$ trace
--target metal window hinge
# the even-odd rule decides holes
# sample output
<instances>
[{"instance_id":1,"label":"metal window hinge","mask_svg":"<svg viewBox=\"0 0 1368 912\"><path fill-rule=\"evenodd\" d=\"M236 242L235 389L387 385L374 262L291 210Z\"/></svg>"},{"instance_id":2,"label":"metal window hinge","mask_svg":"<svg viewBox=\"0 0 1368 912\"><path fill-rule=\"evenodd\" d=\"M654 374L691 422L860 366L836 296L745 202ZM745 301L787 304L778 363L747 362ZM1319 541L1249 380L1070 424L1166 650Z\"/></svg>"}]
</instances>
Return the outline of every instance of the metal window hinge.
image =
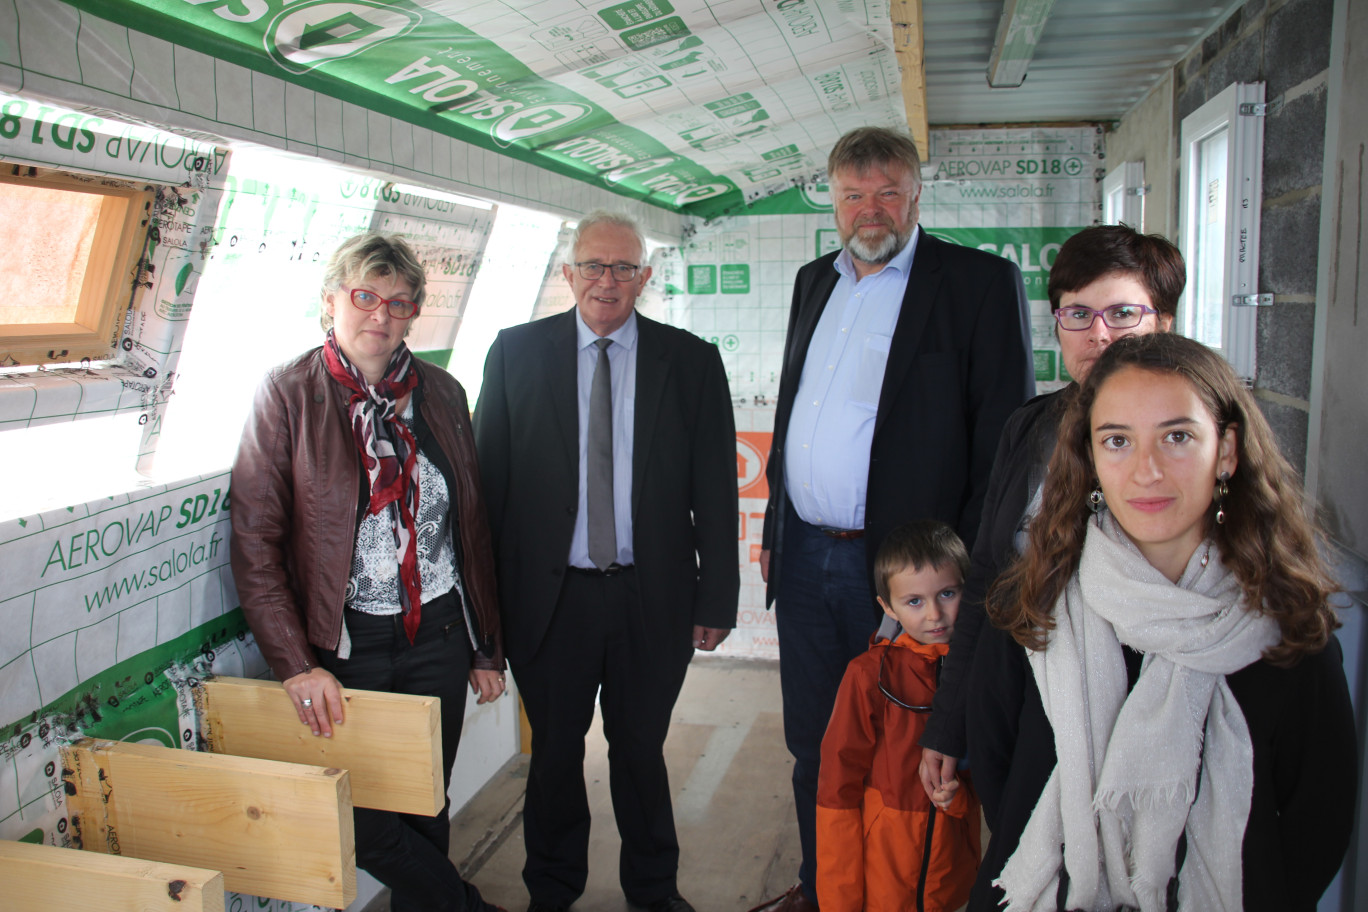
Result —
<instances>
[{"instance_id":1,"label":"metal window hinge","mask_svg":"<svg viewBox=\"0 0 1368 912\"><path fill-rule=\"evenodd\" d=\"M1231 301L1232 306L1273 306L1275 295L1271 293L1264 293L1262 294L1236 295L1232 296Z\"/></svg>"},{"instance_id":2,"label":"metal window hinge","mask_svg":"<svg viewBox=\"0 0 1368 912\"><path fill-rule=\"evenodd\" d=\"M1270 116L1277 113L1281 106L1281 102L1276 101L1257 103L1248 102L1239 104L1237 110L1239 115L1246 116Z\"/></svg>"},{"instance_id":3,"label":"metal window hinge","mask_svg":"<svg viewBox=\"0 0 1368 912\"><path fill-rule=\"evenodd\" d=\"M1142 197L1149 194L1151 191L1151 185L1147 184L1143 186L1127 188L1125 192L1127 196L1137 196Z\"/></svg>"}]
</instances>

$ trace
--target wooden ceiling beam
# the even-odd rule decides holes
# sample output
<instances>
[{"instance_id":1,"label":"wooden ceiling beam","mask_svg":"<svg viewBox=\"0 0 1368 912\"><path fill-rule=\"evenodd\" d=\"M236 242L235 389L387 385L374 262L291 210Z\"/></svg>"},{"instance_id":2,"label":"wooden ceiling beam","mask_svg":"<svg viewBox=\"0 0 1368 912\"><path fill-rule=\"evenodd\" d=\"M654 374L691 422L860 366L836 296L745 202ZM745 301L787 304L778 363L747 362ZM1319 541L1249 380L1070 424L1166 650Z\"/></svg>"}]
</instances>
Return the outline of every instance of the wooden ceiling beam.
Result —
<instances>
[{"instance_id":1,"label":"wooden ceiling beam","mask_svg":"<svg viewBox=\"0 0 1368 912\"><path fill-rule=\"evenodd\" d=\"M895 53L901 74L901 90L910 131L924 162L929 152L928 142L929 134L926 89L923 12L921 0L892 0L890 10L894 35Z\"/></svg>"}]
</instances>

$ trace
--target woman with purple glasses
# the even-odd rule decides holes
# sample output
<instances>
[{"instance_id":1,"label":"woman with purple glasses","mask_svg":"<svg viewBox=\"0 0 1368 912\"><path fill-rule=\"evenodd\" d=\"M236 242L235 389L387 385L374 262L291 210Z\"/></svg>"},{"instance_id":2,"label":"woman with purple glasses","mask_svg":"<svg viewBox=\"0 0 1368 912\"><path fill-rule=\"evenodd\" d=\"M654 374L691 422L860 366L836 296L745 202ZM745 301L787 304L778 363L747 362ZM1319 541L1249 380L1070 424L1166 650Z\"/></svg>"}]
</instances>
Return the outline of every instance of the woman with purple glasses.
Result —
<instances>
[{"instance_id":1,"label":"woman with purple glasses","mask_svg":"<svg viewBox=\"0 0 1368 912\"><path fill-rule=\"evenodd\" d=\"M1143 235L1124 225L1088 227L1064 242L1051 268L1048 289L1064 370L1073 382L1061 390L1033 398L1014 413L1005 426L992 469L979 532L973 550L959 617L934 701L934 709L920 743L924 749L919 772L928 795L956 777L957 760L966 757L965 712L966 682L984 617L984 602L989 588L1023 548L1028 525L1038 509L1045 471L1064 411L1100 354L1119 337L1170 331L1186 280L1185 265L1179 249L1159 235Z\"/></svg>"}]
</instances>

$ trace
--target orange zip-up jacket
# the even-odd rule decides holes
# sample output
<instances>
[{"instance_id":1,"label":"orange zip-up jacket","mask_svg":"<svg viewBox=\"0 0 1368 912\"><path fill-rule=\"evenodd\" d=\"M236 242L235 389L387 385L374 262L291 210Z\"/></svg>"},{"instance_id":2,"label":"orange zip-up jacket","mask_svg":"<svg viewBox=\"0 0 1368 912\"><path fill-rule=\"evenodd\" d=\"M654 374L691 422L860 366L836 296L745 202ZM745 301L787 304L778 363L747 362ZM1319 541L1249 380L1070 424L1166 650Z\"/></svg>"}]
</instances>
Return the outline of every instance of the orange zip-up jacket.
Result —
<instances>
[{"instance_id":1,"label":"orange zip-up jacket","mask_svg":"<svg viewBox=\"0 0 1368 912\"><path fill-rule=\"evenodd\" d=\"M938 912L956 910L966 902L981 859L979 803L966 771L959 772L961 786L948 808L942 811L931 803L917 774L922 751L918 743L928 715L899 706L880 691L880 665L883 660L882 686L904 704L928 708L934 695L938 660L949 650L946 644L923 645L902 632L892 643L873 637L870 650L852 661L846 670L823 742L817 796L816 824L818 905L825 912Z\"/></svg>"}]
</instances>

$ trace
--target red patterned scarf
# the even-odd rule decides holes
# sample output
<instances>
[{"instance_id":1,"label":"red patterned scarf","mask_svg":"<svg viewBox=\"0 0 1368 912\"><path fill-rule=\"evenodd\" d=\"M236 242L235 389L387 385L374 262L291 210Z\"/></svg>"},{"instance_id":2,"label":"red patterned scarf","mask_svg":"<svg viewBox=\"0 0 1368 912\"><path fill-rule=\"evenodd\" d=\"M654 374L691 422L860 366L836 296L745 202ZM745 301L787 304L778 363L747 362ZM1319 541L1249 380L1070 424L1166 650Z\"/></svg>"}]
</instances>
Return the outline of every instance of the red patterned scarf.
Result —
<instances>
[{"instance_id":1,"label":"red patterned scarf","mask_svg":"<svg viewBox=\"0 0 1368 912\"><path fill-rule=\"evenodd\" d=\"M418 378L409 349L402 342L393 354L382 379L373 386L367 383L363 374L345 357L330 328L323 348L326 365L332 377L350 392L348 407L354 439L368 475L370 492L369 512L372 516L389 507L399 568L399 596L404 615L404 628L411 644L414 640L421 616L422 589L417 559L417 534L415 518L419 488L419 476L416 441L408 428L398 417L396 403L417 386Z\"/></svg>"}]
</instances>

